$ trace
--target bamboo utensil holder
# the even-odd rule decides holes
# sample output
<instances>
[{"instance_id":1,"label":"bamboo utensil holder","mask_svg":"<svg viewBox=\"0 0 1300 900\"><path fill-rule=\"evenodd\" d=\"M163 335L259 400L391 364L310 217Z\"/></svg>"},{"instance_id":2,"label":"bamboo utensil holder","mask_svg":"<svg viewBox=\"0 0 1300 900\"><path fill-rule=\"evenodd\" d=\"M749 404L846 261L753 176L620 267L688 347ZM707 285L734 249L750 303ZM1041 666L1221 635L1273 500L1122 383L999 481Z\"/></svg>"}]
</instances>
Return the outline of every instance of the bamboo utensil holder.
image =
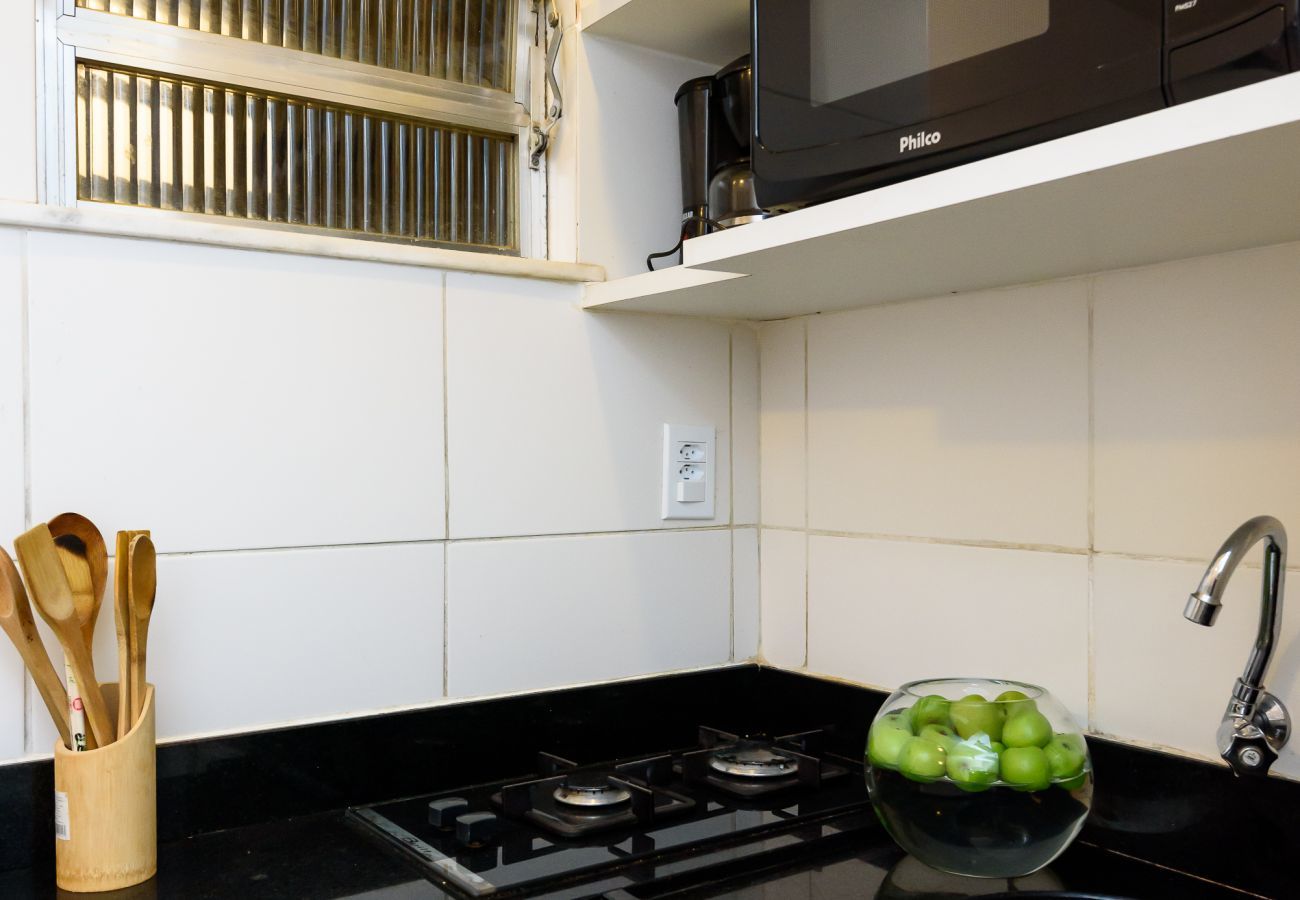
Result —
<instances>
[{"instance_id":1,"label":"bamboo utensil holder","mask_svg":"<svg viewBox=\"0 0 1300 900\"><path fill-rule=\"evenodd\" d=\"M122 739L92 751L74 752L57 743L54 752L56 877L58 887L67 891L86 892L122 889L149 880L157 871L155 695L154 686L146 685L141 717ZM116 710L118 685L102 684L109 710Z\"/></svg>"}]
</instances>

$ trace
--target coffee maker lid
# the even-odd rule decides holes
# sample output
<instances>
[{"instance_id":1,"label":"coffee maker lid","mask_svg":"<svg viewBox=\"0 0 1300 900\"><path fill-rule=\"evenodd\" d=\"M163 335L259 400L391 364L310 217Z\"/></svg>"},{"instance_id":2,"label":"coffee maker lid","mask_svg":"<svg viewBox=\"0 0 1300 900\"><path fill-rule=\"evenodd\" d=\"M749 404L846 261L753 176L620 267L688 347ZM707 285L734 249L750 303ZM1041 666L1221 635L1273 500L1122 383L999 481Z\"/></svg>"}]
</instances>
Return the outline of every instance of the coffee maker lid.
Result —
<instances>
[{"instance_id":1,"label":"coffee maker lid","mask_svg":"<svg viewBox=\"0 0 1300 900\"><path fill-rule=\"evenodd\" d=\"M691 79L685 82L679 87L674 96L674 105L678 102L684 94L696 92L707 92L712 89L714 78L713 76L704 76Z\"/></svg>"},{"instance_id":2,"label":"coffee maker lid","mask_svg":"<svg viewBox=\"0 0 1300 900\"><path fill-rule=\"evenodd\" d=\"M742 72L750 67L750 54L745 54L730 63L718 71L715 76L719 79L723 79L730 75L738 72Z\"/></svg>"}]
</instances>

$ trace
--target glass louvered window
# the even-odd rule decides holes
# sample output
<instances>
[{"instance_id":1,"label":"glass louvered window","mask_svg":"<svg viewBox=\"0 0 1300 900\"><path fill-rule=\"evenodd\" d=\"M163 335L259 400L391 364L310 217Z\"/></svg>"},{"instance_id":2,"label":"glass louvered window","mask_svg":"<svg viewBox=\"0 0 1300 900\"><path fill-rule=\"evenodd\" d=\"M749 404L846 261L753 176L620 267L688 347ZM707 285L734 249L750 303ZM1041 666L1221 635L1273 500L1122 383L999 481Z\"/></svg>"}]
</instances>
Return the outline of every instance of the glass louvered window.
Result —
<instances>
[{"instance_id":1,"label":"glass louvered window","mask_svg":"<svg viewBox=\"0 0 1300 900\"><path fill-rule=\"evenodd\" d=\"M512 254L544 255L542 228L530 226L545 189L528 145L536 130L529 108L543 106L545 15L529 0L42 0L52 13L59 52L46 51L46 79L56 78L62 93L58 148L47 152L46 192L69 202L109 203L331 231L352 236Z\"/></svg>"}]
</instances>

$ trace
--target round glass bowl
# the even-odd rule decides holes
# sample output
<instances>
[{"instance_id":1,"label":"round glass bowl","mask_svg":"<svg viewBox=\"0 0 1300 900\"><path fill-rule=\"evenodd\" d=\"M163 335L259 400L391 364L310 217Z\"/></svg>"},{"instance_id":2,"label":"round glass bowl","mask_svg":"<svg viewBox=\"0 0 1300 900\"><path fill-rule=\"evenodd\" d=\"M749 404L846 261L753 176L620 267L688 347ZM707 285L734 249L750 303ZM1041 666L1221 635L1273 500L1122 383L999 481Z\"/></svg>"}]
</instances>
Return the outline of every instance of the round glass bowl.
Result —
<instances>
[{"instance_id":1,"label":"round glass bowl","mask_svg":"<svg viewBox=\"0 0 1300 900\"><path fill-rule=\"evenodd\" d=\"M965 876L1012 878L1035 872L1059 856L1078 834L1091 806L1093 785L1092 766L1085 740L1063 706L1041 687L1005 680L979 678L949 678L906 683L889 697L873 721L867 742L866 779L873 805L884 826L903 849L933 868Z\"/></svg>"}]
</instances>

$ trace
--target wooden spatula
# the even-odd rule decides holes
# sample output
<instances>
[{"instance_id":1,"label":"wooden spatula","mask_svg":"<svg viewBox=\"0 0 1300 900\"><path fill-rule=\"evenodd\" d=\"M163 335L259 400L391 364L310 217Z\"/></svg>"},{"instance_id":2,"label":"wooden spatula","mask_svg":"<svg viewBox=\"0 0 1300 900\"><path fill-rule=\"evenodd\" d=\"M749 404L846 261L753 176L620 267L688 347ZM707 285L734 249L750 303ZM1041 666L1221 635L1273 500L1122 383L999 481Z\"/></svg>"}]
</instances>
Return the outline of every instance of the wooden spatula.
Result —
<instances>
[{"instance_id":1,"label":"wooden spatula","mask_svg":"<svg viewBox=\"0 0 1300 900\"><path fill-rule=\"evenodd\" d=\"M47 524L40 524L15 539L15 548L36 609L55 633L63 647L79 686L90 731L97 745L102 747L113 741L114 735L103 696L95 679L88 649L85 644L70 587Z\"/></svg>"},{"instance_id":2,"label":"wooden spatula","mask_svg":"<svg viewBox=\"0 0 1300 900\"><path fill-rule=\"evenodd\" d=\"M65 745L73 750L69 727L68 702L64 686L60 681L36 628L25 588L13 561L4 549L0 547L0 626L11 639L28 669Z\"/></svg>"},{"instance_id":3,"label":"wooden spatula","mask_svg":"<svg viewBox=\"0 0 1300 900\"><path fill-rule=\"evenodd\" d=\"M131 638L133 630L129 599L130 564L129 559L131 540L138 535L149 536L149 530L117 531L115 545L115 583L114 606L116 631L118 646L119 683L118 696L118 739L122 739L134 724L131 714Z\"/></svg>"},{"instance_id":4,"label":"wooden spatula","mask_svg":"<svg viewBox=\"0 0 1300 900\"><path fill-rule=\"evenodd\" d=\"M93 664L93 635L103 598L103 591L107 575L107 556L102 537L96 527L85 517L75 513L64 513L49 521L49 528L55 542L57 553L67 576L83 638ZM86 733L79 684L69 665L67 671L68 694L71 705L70 726L74 736L84 734L84 744L75 748L79 750L95 749L97 745L92 734Z\"/></svg>"},{"instance_id":5,"label":"wooden spatula","mask_svg":"<svg viewBox=\"0 0 1300 900\"><path fill-rule=\"evenodd\" d=\"M138 534L131 539L129 551L129 588L128 593L132 631L130 638L131 656L130 684L131 688L131 723L137 721L143 709L146 681L146 660L148 627L154 604L156 589L156 551L148 534Z\"/></svg>"}]
</instances>

